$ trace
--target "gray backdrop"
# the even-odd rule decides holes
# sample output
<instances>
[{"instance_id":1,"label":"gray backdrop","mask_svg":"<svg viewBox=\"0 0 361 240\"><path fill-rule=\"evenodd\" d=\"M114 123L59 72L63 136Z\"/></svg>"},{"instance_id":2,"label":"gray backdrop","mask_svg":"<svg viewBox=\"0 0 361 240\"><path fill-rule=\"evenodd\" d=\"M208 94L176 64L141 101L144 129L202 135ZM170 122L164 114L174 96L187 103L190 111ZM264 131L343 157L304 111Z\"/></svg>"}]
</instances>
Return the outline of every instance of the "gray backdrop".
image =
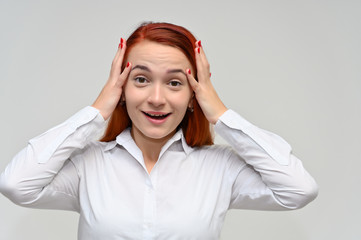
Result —
<instances>
[{"instance_id":1,"label":"gray backdrop","mask_svg":"<svg viewBox=\"0 0 361 240\"><path fill-rule=\"evenodd\" d=\"M361 149L360 145L361 123L361 1L343 0L312 1L308 0L210 1L179 0L175 1L22 1L0 0L0 107L1 111L0 138L1 153L0 172L16 153L25 146L28 140L64 120L83 107L92 104L108 77L111 63L121 37L127 37L142 20L167 21L187 27L201 40L210 62L213 82L224 103L258 126L282 135L293 147L294 151L321 187L318 198L304 209L288 212L267 212L236 210L228 212L221 239L276 239L280 240L329 239L361 239L360 223L361 204ZM0 240L28 239L50 239L54 240L76 239L78 214L72 212L26 209L15 205L0 195Z\"/></svg>"}]
</instances>

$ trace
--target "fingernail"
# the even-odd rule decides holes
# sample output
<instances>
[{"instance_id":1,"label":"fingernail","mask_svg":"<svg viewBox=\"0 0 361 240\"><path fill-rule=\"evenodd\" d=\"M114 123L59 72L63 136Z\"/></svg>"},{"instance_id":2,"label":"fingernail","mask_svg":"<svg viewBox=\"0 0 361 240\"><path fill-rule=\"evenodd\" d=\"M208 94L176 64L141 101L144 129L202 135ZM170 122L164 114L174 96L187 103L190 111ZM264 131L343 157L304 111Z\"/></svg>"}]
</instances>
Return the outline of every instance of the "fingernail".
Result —
<instances>
[{"instance_id":1,"label":"fingernail","mask_svg":"<svg viewBox=\"0 0 361 240\"><path fill-rule=\"evenodd\" d=\"M121 38L120 37L120 42L118 46L118 48L122 48L123 39Z\"/></svg>"},{"instance_id":2,"label":"fingernail","mask_svg":"<svg viewBox=\"0 0 361 240\"><path fill-rule=\"evenodd\" d=\"M187 72L189 73L187 74L191 74L191 70L189 68Z\"/></svg>"},{"instance_id":3,"label":"fingernail","mask_svg":"<svg viewBox=\"0 0 361 240\"><path fill-rule=\"evenodd\" d=\"M198 53L200 53L200 46L198 49Z\"/></svg>"},{"instance_id":4,"label":"fingernail","mask_svg":"<svg viewBox=\"0 0 361 240\"><path fill-rule=\"evenodd\" d=\"M209 76L211 77L211 72Z\"/></svg>"},{"instance_id":5,"label":"fingernail","mask_svg":"<svg viewBox=\"0 0 361 240\"><path fill-rule=\"evenodd\" d=\"M202 47L201 42L201 41L200 39L198 43L199 47Z\"/></svg>"},{"instance_id":6,"label":"fingernail","mask_svg":"<svg viewBox=\"0 0 361 240\"><path fill-rule=\"evenodd\" d=\"M130 66L130 62L128 62L126 66L128 68Z\"/></svg>"},{"instance_id":7,"label":"fingernail","mask_svg":"<svg viewBox=\"0 0 361 240\"><path fill-rule=\"evenodd\" d=\"M120 39L120 43L118 47L119 48L120 46L121 50L124 46L124 39L122 38Z\"/></svg>"}]
</instances>

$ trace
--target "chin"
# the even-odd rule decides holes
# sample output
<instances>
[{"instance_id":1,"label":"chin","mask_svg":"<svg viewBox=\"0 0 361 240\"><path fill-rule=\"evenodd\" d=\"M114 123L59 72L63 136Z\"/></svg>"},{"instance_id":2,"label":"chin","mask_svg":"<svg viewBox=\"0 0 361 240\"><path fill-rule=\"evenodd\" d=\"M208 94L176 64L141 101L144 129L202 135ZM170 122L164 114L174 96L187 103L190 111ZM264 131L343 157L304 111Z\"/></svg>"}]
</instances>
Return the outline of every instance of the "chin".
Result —
<instances>
[{"instance_id":1,"label":"chin","mask_svg":"<svg viewBox=\"0 0 361 240\"><path fill-rule=\"evenodd\" d=\"M176 129L168 131L166 131L158 129L155 129L150 131L148 130L142 131L142 133L145 137L156 140L160 140L166 138L171 138L175 133L175 131Z\"/></svg>"}]
</instances>

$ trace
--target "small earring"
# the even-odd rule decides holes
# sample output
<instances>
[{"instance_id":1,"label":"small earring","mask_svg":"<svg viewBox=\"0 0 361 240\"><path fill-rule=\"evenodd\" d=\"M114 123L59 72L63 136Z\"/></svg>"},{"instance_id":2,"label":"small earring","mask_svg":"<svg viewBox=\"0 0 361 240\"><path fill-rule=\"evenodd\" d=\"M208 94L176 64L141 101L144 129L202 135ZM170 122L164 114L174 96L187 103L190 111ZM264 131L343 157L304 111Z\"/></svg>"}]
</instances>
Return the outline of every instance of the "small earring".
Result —
<instances>
[{"instance_id":1,"label":"small earring","mask_svg":"<svg viewBox=\"0 0 361 240\"><path fill-rule=\"evenodd\" d=\"M192 107L188 107L188 109L192 114L194 111L193 105Z\"/></svg>"},{"instance_id":2,"label":"small earring","mask_svg":"<svg viewBox=\"0 0 361 240\"><path fill-rule=\"evenodd\" d=\"M121 106L125 105L125 98L123 94L122 93L119 103Z\"/></svg>"}]
</instances>

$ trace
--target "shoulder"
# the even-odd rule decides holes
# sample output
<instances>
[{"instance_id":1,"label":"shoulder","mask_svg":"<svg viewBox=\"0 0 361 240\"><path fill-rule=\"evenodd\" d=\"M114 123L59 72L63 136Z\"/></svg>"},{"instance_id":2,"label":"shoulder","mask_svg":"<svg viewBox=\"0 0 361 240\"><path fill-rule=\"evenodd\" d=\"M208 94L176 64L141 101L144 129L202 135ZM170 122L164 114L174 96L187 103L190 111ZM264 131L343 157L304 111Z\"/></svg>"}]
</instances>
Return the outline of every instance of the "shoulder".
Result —
<instances>
[{"instance_id":1,"label":"shoulder","mask_svg":"<svg viewBox=\"0 0 361 240\"><path fill-rule=\"evenodd\" d=\"M235 150L230 145L222 144L214 144L216 145L205 146L197 148L194 152L198 157L206 159L208 161L212 161L219 162L226 166L234 168L234 167L239 166L237 167L245 166L246 164L243 158L237 154Z\"/></svg>"},{"instance_id":2,"label":"shoulder","mask_svg":"<svg viewBox=\"0 0 361 240\"><path fill-rule=\"evenodd\" d=\"M224 144L216 144L212 145L207 145L199 147L194 148L194 152L199 154L216 155L214 156L221 155L228 155L233 153L233 150L231 146Z\"/></svg>"},{"instance_id":3,"label":"shoulder","mask_svg":"<svg viewBox=\"0 0 361 240\"><path fill-rule=\"evenodd\" d=\"M199 171L204 173L205 172L213 176L218 176L220 179L223 175L232 182L235 177L242 168L246 166L245 161L233 150L231 146L227 145L220 145L216 144L218 145L205 146L194 148L194 150L189 156L193 165L199 167Z\"/></svg>"},{"instance_id":4,"label":"shoulder","mask_svg":"<svg viewBox=\"0 0 361 240\"><path fill-rule=\"evenodd\" d=\"M85 146L82 152L85 154L89 153L100 152L104 152L108 150L114 146L114 141L107 142L95 141L91 141Z\"/></svg>"},{"instance_id":5,"label":"shoulder","mask_svg":"<svg viewBox=\"0 0 361 240\"><path fill-rule=\"evenodd\" d=\"M196 158L205 160L208 162L212 161L213 162L219 162L223 164L229 161L233 158L234 158L236 154L235 153L231 146L227 145L214 144L216 145L212 145L199 147L194 148L194 150L191 155Z\"/></svg>"},{"instance_id":6,"label":"shoulder","mask_svg":"<svg viewBox=\"0 0 361 240\"><path fill-rule=\"evenodd\" d=\"M89 164L92 162L98 161L102 161L104 159L104 155L106 151L110 149L114 144L114 142L113 141L109 142L91 141L83 148L76 151L72 154L71 159L74 163L74 164L78 165L85 161Z\"/></svg>"}]
</instances>

